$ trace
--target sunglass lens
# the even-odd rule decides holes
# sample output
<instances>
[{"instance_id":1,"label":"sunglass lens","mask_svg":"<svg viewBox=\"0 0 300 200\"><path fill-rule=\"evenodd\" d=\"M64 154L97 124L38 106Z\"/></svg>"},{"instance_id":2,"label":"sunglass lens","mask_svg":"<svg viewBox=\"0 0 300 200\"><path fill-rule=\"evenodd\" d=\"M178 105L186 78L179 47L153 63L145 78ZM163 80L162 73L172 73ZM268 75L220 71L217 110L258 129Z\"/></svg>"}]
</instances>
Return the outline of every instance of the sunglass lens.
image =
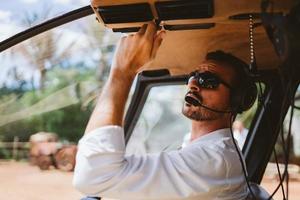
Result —
<instances>
[{"instance_id":1,"label":"sunglass lens","mask_svg":"<svg viewBox=\"0 0 300 200\"><path fill-rule=\"evenodd\" d=\"M204 88L210 89L214 89L218 87L220 82L219 81L217 77L212 74L207 74L203 73L201 77L200 75L198 81L200 86Z\"/></svg>"},{"instance_id":2,"label":"sunglass lens","mask_svg":"<svg viewBox=\"0 0 300 200\"><path fill-rule=\"evenodd\" d=\"M196 79L200 87L208 89L214 89L218 87L220 83L218 77L213 74L209 72L200 73L194 72L192 72L189 76L187 83L188 83L194 79Z\"/></svg>"}]
</instances>

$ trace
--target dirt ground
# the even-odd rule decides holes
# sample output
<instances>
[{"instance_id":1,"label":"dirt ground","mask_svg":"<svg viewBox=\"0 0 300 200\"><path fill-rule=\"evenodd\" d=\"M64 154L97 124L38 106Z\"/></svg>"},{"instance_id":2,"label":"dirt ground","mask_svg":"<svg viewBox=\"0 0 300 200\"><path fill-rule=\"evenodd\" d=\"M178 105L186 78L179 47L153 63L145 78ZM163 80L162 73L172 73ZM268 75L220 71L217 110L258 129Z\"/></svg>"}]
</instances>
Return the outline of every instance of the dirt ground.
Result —
<instances>
[{"instance_id":1,"label":"dirt ground","mask_svg":"<svg viewBox=\"0 0 300 200\"><path fill-rule=\"evenodd\" d=\"M72 178L72 173L55 170L41 171L37 166L31 166L27 163L19 162L0 162L0 189L1 199L18 200L20 199L25 200L57 200L55 199L64 200L79 199L83 196L73 188L71 184Z\"/></svg>"},{"instance_id":2,"label":"dirt ground","mask_svg":"<svg viewBox=\"0 0 300 200\"><path fill-rule=\"evenodd\" d=\"M0 192L1 196L0 199L18 200L22 199L23 200L77 200L83 196L73 188L71 184L72 177L72 173L63 172L53 169L46 171L40 171L36 166L31 166L27 163L23 162L4 161L0 161ZM300 181L295 181L293 180L290 184L289 200L298 200L300 193ZM262 184L265 189L270 193L275 189L278 183L276 180L269 178L265 177ZM275 197L274 200L282 200L282 196L279 192Z\"/></svg>"},{"instance_id":3,"label":"dirt ground","mask_svg":"<svg viewBox=\"0 0 300 200\"><path fill-rule=\"evenodd\" d=\"M300 181L295 181L293 180L289 182L289 194L288 199L291 200L299 200L300 190ZM279 182L277 180L271 179L265 177L262 182L262 187L267 190L269 194L272 194L275 189L277 186ZM280 188L273 198L275 200L283 200L283 198L282 193Z\"/></svg>"}]
</instances>

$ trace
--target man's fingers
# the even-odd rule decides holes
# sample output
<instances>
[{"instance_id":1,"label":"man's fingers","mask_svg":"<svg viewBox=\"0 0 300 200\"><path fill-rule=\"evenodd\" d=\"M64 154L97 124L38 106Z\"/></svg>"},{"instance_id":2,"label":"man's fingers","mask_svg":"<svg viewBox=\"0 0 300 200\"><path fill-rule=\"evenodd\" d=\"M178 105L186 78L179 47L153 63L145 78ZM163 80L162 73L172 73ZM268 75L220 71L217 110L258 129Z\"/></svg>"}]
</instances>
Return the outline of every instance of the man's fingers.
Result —
<instances>
[{"instance_id":1,"label":"man's fingers","mask_svg":"<svg viewBox=\"0 0 300 200\"><path fill-rule=\"evenodd\" d=\"M139 29L138 34L139 34L143 35L146 31L147 27L147 24L145 24Z\"/></svg>"},{"instance_id":2,"label":"man's fingers","mask_svg":"<svg viewBox=\"0 0 300 200\"><path fill-rule=\"evenodd\" d=\"M161 31L160 34L159 32L155 38L153 45L151 54L151 58L154 59L159 48L166 33L164 32L166 31Z\"/></svg>"},{"instance_id":3,"label":"man's fingers","mask_svg":"<svg viewBox=\"0 0 300 200\"><path fill-rule=\"evenodd\" d=\"M145 32L145 36L148 38L154 38L155 34L156 34L157 30L156 26L154 22L150 22L147 27L146 31Z\"/></svg>"}]
</instances>

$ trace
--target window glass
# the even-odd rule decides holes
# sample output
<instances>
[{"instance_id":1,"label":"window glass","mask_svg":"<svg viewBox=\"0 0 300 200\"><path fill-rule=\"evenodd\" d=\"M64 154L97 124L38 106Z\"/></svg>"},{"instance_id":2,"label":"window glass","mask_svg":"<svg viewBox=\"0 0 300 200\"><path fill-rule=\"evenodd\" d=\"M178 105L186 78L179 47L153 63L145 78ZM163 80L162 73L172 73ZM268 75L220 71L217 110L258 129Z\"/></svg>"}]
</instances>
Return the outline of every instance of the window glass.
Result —
<instances>
[{"instance_id":1,"label":"window glass","mask_svg":"<svg viewBox=\"0 0 300 200\"><path fill-rule=\"evenodd\" d=\"M11 36L28 28L38 24L54 17L89 4L89 1L83 0L56 0L52 1L42 0L14 0L12 1L6 1L1 3L0 12L0 31L1 29L0 37L0 41L4 40Z\"/></svg>"},{"instance_id":2,"label":"window glass","mask_svg":"<svg viewBox=\"0 0 300 200\"><path fill-rule=\"evenodd\" d=\"M172 150L180 148L185 136L190 132L190 121L181 114L181 111L184 100L184 96L187 90L186 86L179 85L177 86L167 86L155 87L151 89L148 97L136 126L134 130L127 146L127 154L140 154Z\"/></svg>"},{"instance_id":3,"label":"window glass","mask_svg":"<svg viewBox=\"0 0 300 200\"><path fill-rule=\"evenodd\" d=\"M80 199L84 196L72 187L72 174L64 171L71 171L75 164L76 144L83 134L88 120L94 107L97 98L107 78L112 60L115 45L120 37L120 34L113 33L97 23L93 15L64 25L36 36L0 53L1 66L0 81L0 173L1 180L0 187L0 193L10 199L29 199L38 198L47 195L47 199L59 199L63 200ZM10 162L11 160L21 161L23 162Z\"/></svg>"},{"instance_id":4,"label":"window glass","mask_svg":"<svg viewBox=\"0 0 300 200\"><path fill-rule=\"evenodd\" d=\"M95 18L91 16L46 32L25 41L7 50L0 54L0 58L2 62L2 71L0 77L0 107L1 111L0 122L0 139L7 141L12 139L15 135L19 135L21 140L27 140L30 135L39 131L54 132L61 135L61 139L65 139L75 142L80 138L83 132L89 116L94 105L96 98L99 94L103 85L107 78L113 55L115 45L121 34L113 33L96 22Z\"/></svg>"}]
</instances>

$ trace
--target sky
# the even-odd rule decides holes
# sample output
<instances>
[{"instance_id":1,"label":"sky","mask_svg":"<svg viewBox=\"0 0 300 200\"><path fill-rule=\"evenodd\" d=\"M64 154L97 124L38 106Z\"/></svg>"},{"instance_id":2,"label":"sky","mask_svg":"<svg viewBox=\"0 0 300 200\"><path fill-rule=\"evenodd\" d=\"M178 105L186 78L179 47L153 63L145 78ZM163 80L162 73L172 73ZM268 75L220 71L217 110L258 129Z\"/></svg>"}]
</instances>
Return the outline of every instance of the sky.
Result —
<instances>
[{"instance_id":1,"label":"sky","mask_svg":"<svg viewBox=\"0 0 300 200\"><path fill-rule=\"evenodd\" d=\"M43 10L51 8L52 12L51 17L53 17L63 13L89 4L89 0L50 0L52 1L46 0L13 0L9 1L5 0L0 0L0 42L15 34L25 29L24 25L21 25L20 21L25 18L26 15L33 12L39 12Z\"/></svg>"},{"instance_id":2,"label":"sky","mask_svg":"<svg viewBox=\"0 0 300 200\"><path fill-rule=\"evenodd\" d=\"M0 42L12 36L29 28L29 25L24 25L24 20L35 13L40 15L44 12L51 11L49 15L48 19L52 18L81 7L89 5L90 1L88 0L9 0L0 0ZM59 35L59 40L55 41L56 47L54 52L58 55L65 50L73 43L72 49L67 52L71 52L68 58L68 64L75 64L83 61L87 66L91 66L95 67L95 63L101 56L100 48L93 48L89 45L92 37L94 37L84 29L89 28L92 21L96 23L95 16L91 16L63 25L53 29L54 34ZM0 88L5 86L12 87L16 84L12 71L15 67L18 73L22 75L27 82L34 80L35 83L39 84L39 74L36 68L32 67L32 64L28 63L28 59L24 59L15 51L21 47L17 45L12 48L4 51L0 53L1 70L0 77ZM108 41L104 40L102 44L104 46L115 42L121 35L115 34L110 34L106 34ZM33 25L38 24L46 20L44 19ZM38 36L43 37L43 33ZM23 42L28 43L28 40Z\"/></svg>"},{"instance_id":3,"label":"sky","mask_svg":"<svg viewBox=\"0 0 300 200\"><path fill-rule=\"evenodd\" d=\"M47 9L51 9L49 18L51 18L62 14L89 4L90 1L84 0L14 0L9 1L5 0L0 0L0 42L30 27L26 26L22 22L27 16L33 13L40 13L43 11L47 11ZM17 66L23 66L18 68L18 72L19 71L25 75L29 81L34 75L36 80L39 78L34 69L30 68L30 64L24 59L19 56L11 55L11 52L5 51L0 53L1 66L0 81L0 88L5 83L9 84L12 80L10 82L8 74L12 67ZM86 48L85 46L88 36L82 31L77 28L72 28L72 24L69 24L62 26L55 29L56 34L61 34L61 40L56 44L59 44L58 51L66 47L71 43L76 40L76 45L78 45L78 48Z\"/></svg>"}]
</instances>

